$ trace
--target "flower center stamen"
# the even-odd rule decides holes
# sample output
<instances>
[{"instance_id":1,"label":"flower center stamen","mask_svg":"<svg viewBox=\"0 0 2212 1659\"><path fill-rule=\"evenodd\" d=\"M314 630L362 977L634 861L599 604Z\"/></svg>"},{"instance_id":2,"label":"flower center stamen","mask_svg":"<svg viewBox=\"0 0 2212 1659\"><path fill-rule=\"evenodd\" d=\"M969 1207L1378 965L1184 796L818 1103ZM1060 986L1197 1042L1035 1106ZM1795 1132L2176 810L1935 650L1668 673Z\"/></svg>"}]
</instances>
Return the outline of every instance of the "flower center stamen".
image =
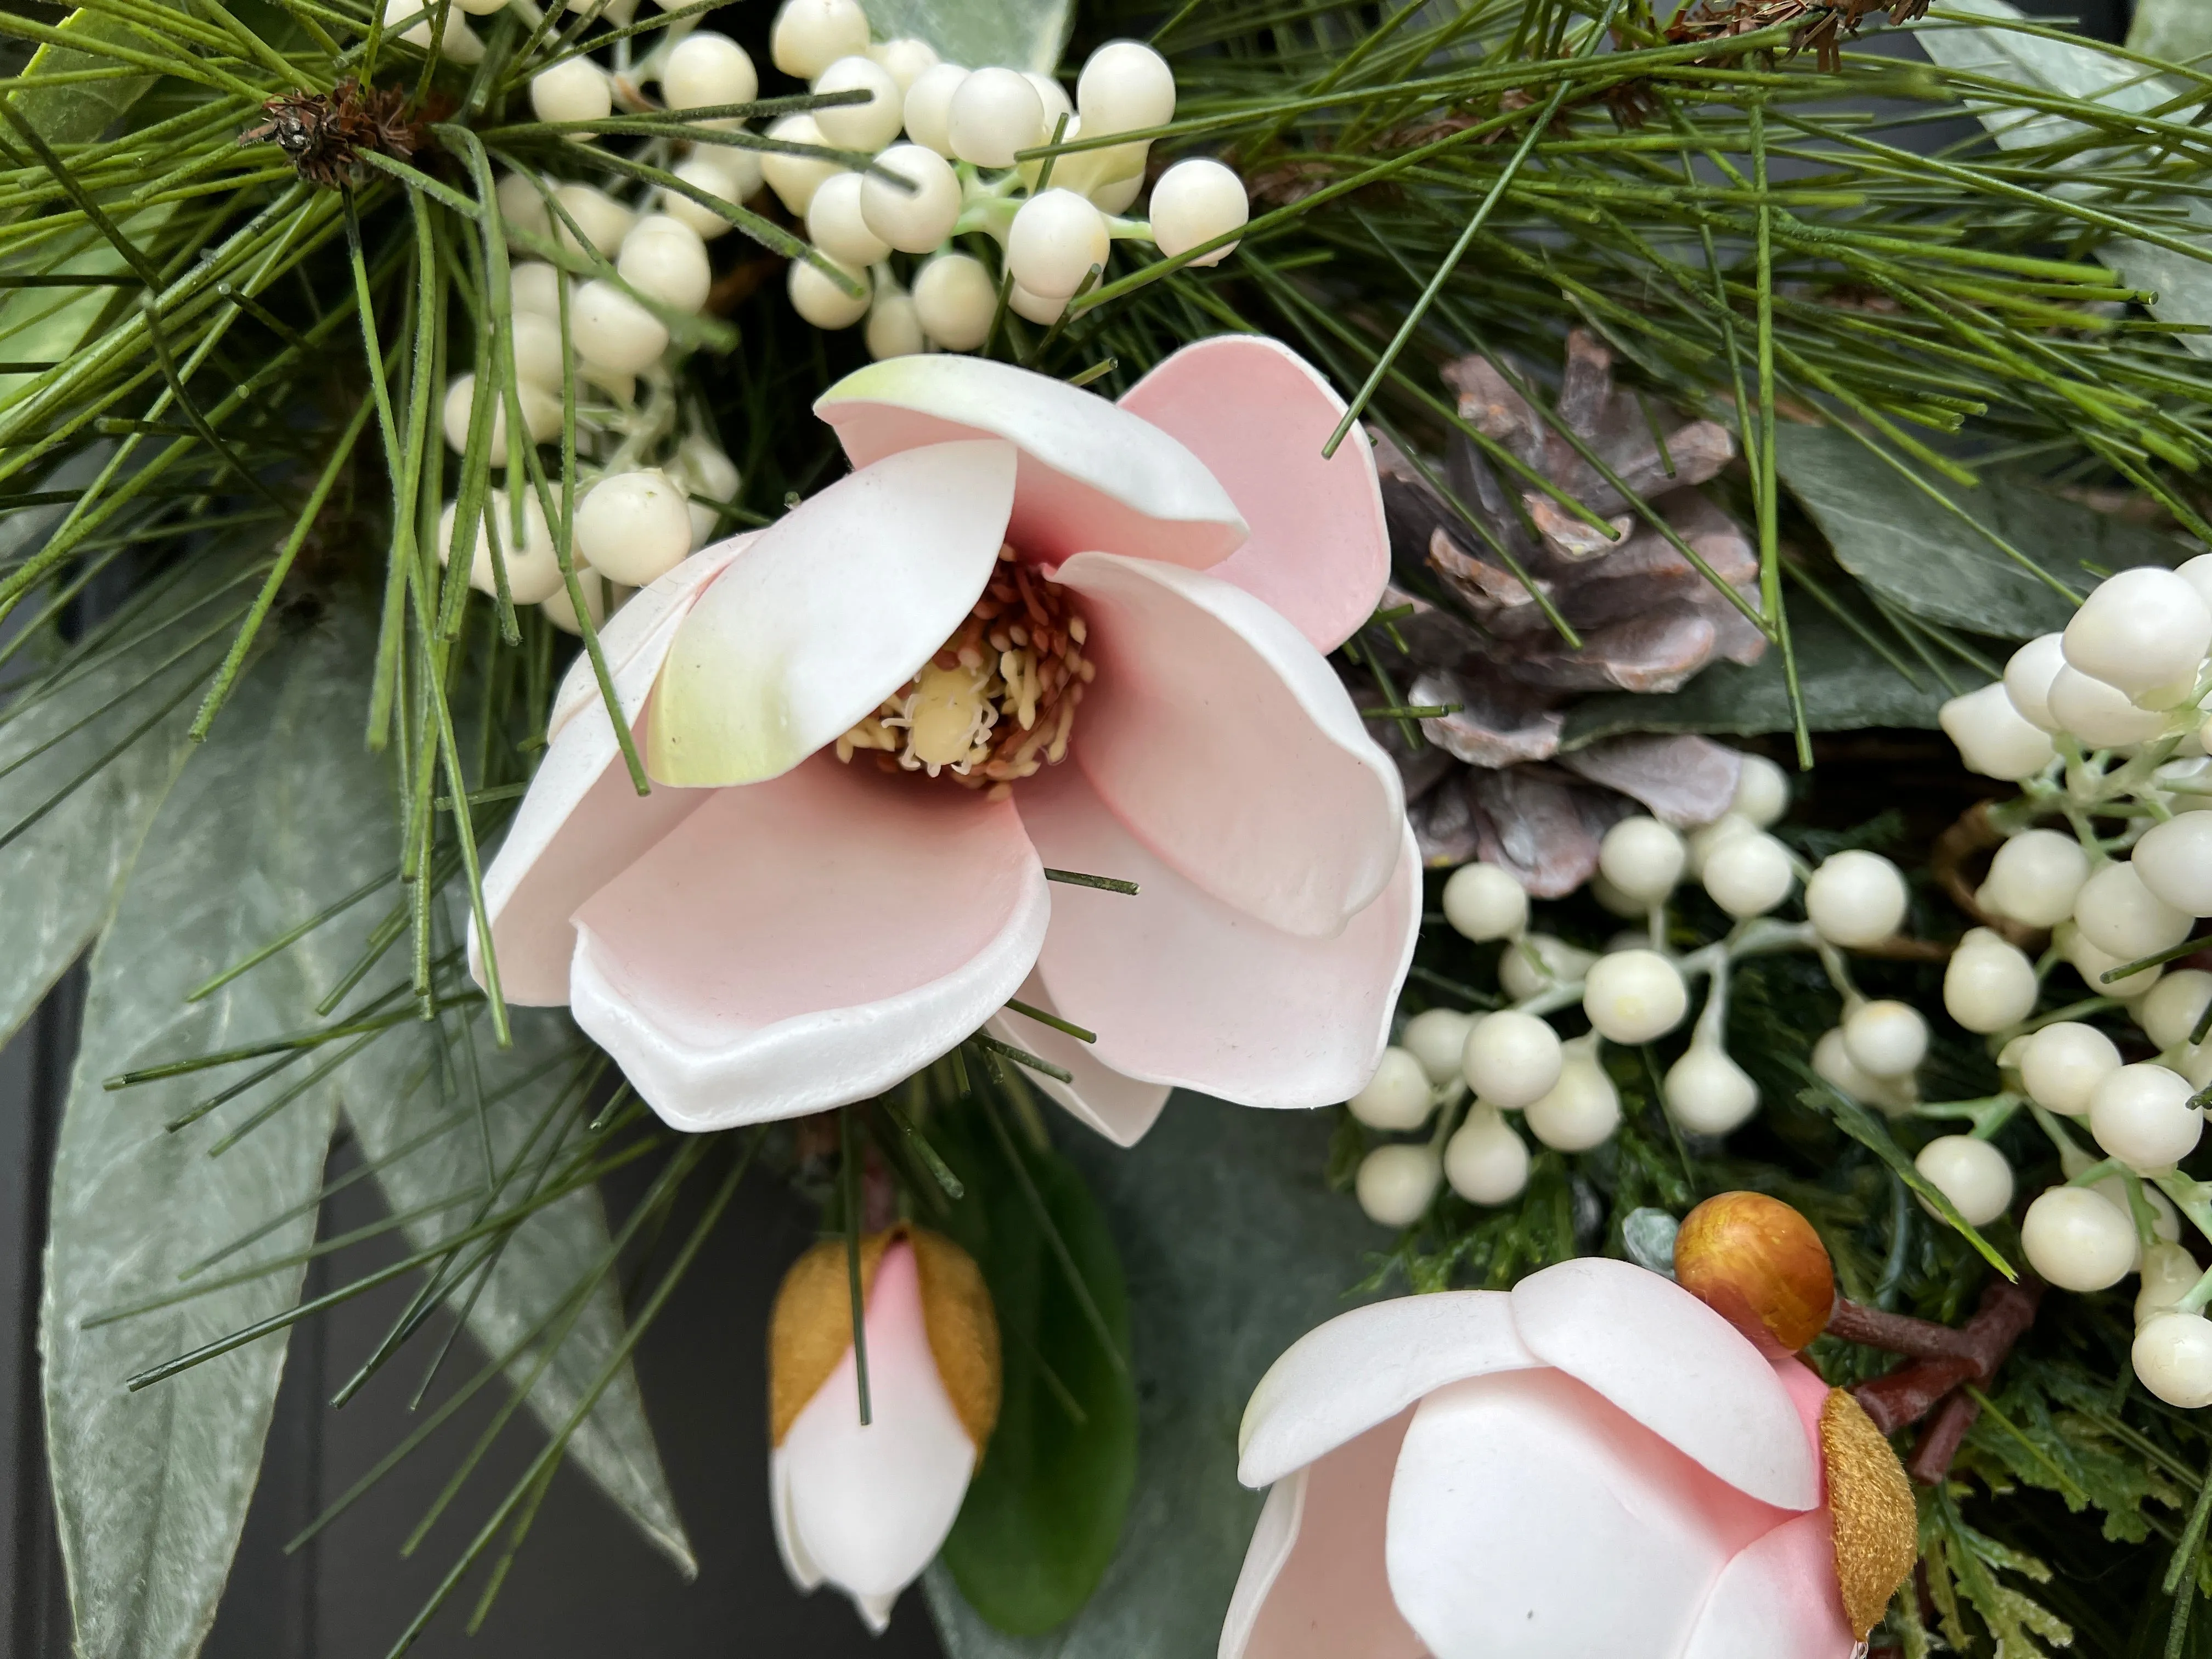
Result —
<instances>
[{"instance_id":1,"label":"flower center stamen","mask_svg":"<svg viewBox=\"0 0 2212 1659\"><path fill-rule=\"evenodd\" d=\"M1084 618L1072 609L1070 592L1022 564L1007 544L989 583L967 619L916 676L837 741L836 757L848 763L859 750L876 751L884 768L951 775L966 787L987 789L991 799L1005 799L1015 782L1066 757L1075 710L1097 668L1081 652L1088 634Z\"/></svg>"}]
</instances>

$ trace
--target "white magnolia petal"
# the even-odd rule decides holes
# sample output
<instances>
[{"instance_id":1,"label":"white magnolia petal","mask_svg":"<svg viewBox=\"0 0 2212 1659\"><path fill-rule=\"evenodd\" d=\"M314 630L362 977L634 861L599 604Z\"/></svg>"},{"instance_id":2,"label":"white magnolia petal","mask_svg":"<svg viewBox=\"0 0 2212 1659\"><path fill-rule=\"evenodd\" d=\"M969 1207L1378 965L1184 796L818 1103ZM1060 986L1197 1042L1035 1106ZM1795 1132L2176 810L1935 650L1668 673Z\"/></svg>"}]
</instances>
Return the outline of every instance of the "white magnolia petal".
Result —
<instances>
[{"instance_id":1,"label":"white magnolia petal","mask_svg":"<svg viewBox=\"0 0 2212 1659\"><path fill-rule=\"evenodd\" d=\"M684 787L750 783L778 776L841 736L914 675L966 617L997 560L1014 498L1015 450L1002 441L951 442L893 456L843 478L795 508L750 545L701 596L679 626L658 681L647 761L654 779Z\"/></svg>"},{"instance_id":2,"label":"white magnolia petal","mask_svg":"<svg viewBox=\"0 0 2212 1659\"><path fill-rule=\"evenodd\" d=\"M1462 1291L1403 1297L1352 1310L1307 1333L1280 1356L1261 1379L1247 1407L1240 1429L1238 1479L1249 1487L1267 1486L1395 1416L1433 1390L1466 1378L1532 1367L1540 1364L1516 1335L1510 1298L1504 1291Z\"/></svg>"},{"instance_id":3,"label":"white magnolia petal","mask_svg":"<svg viewBox=\"0 0 2212 1659\"><path fill-rule=\"evenodd\" d=\"M641 1097L672 1126L695 1131L804 1115L877 1094L950 1049L1003 1006L1033 968L1049 917L1048 886L1012 806L823 757L771 782L701 793L704 804L578 910L569 1001L577 1023L615 1058Z\"/></svg>"},{"instance_id":4,"label":"white magnolia petal","mask_svg":"<svg viewBox=\"0 0 2212 1659\"><path fill-rule=\"evenodd\" d=\"M1846 1622L1837 1581L1832 1516L1825 1508L1792 1518L1740 1553L1723 1571L1700 1613L1680 1659L1850 1659L1858 1644Z\"/></svg>"},{"instance_id":5,"label":"white magnolia petal","mask_svg":"<svg viewBox=\"0 0 2212 1659\"><path fill-rule=\"evenodd\" d=\"M631 597L599 630L600 650L611 676L619 685L625 671L650 651L657 662L666 654L671 621L687 612L704 586L758 538L759 532L750 532L726 539L690 556ZM548 720L549 741L556 737L574 714L600 697L596 676L588 652L579 652L563 677Z\"/></svg>"},{"instance_id":6,"label":"white magnolia petal","mask_svg":"<svg viewBox=\"0 0 2212 1659\"><path fill-rule=\"evenodd\" d=\"M1437 1659L1674 1659L1716 1575L1734 1552L1784 1517L1714 1479L1588 1389L1553 1370L1473 1378L1432 1393L1417 1408L1399 1458L1389 1502L1386 1551L1389 1584L1398 1607Z\"/></svg>"},{"instance_id":7,"label":"white magnolia petal","mask_svg":"<svg viewBox=\"0 0 2212 1659\"><path fill-rule=\"evenodd\" d=\"M1085 550L1104 550L1200 568L1219 562L1244 540L1248 530L1227 490L1182 444L1146 421L1085 390L981 357L928 353L887 359L849 374L817 401L816 413L833 426L854 465L861 467L916 447L988 434L1018 444L1023 459L1010 538L1028 556L1052 564Z\"/></svg>"},{"instance_id":8,"label":"white magnolia petal","mask_svg":"<svg viewBox=\"0 0 2212 1659\"><path fill-rule=\"evenodd\" d=\"M1627 1262L1589 1256L1561 1263L1524 1279L1510 1293L1517 1330L1531 1352L1583 1382L1721 1479L1765 1503L1793 1510L1810 1510L1820 1503L1820 1469L1796 1407L1770 1363L1721 1316L1671 1280Z\"/></svg>"},{"instance_id":9,"label":"white magnolia petal","mask_svg":"<svg viewBox=\"0 0 2212 1659\"><path fill-rule=\"evenodd\" d=\"M823 1574L805 1553L803 1540L798 1536L792 1521L789 1460L783 1448L778 1445L769 1451L770 1505L773 1528L779 1555L795 1589L810 1593L823 1583Z\"/></svg>"},{"instance_id":10,"label":"white magnolia petal","mask_svg":"<svg viewBox=\"0 0 2212 1659\"><path fill-rule=\"evenodd\" d=\"M990 1035L1061 1066L1073 1074L1068 1084L1039 1073L1024 1073L1028 1081L1088 1127L1121 1146L1133 1146L1156 1121L1172 1091L1171 1086L1125 1076L1097 1059L1091 1044L1008 1009L994 1015L986 1026ZM1048 1013L1059 1014L1040 975L1033 972L1015 999Z\"/></svg>"},{"instance_id":11,"label":"white magnolia petal","mask_svg":"<svg viewBox=\"0 0 2212 1659\"><path fill-rule=\"evenodd\" d=\"M1400 1449L1413 1414L1410 1410L1370 1431L1287 1478L1272 1489L1224 1626L1219 1659L1426 1659L1426 1648L1395 1605L1386 1571L1385 1532L1390 1492ZM1286 1529L1275 1500L1286 1489L1295 1494Z\"/></svg>"}]
</instances>

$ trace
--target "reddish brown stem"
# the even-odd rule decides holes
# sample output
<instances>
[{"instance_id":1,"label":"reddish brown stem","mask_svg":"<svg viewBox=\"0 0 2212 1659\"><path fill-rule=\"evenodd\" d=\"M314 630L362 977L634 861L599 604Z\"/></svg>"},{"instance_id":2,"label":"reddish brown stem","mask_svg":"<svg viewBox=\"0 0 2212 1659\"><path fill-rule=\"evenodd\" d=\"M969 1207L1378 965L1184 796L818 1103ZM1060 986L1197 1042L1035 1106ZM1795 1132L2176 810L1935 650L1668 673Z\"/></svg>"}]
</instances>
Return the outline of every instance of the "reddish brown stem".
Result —
<instances>
[{"instance_id":1,"label":"reddish brown stem","mask_svg":"<svg viewBox=\"0 0 2212 1659\"><path fill-rule=\"evenodd\" d=\"M1826 1328L1827 1333L1868 1346L1917 1358L1971 1354L1972 1340L1964 1331L1929 1321L1858 1304L1838 1295Z\"/></svg>"},{"instance_id":2,"label":"reddish brown stem","mask_svg":"<svg viewBox=\"0 0 2212 1659\"><path fill-rule=\"evenodd\" d=\"M1936 1408L1906 1466L1908 1475L1923 1485L1938 1485L1943 1480L1960 1447L1979 1413L1978 1402L1961 1389L1950 1394Z\"/></svg>"},{"instance_id":3,"label":"reddish brown stem","mask_svg":"<svg viewBox=\"0 0 2212 1659\"><path fill-rule=\"evenodd\" d=\"M1911 1356L1908 1363L1851 1391L1885 1435L1936 1413L1914 1455L1908 1471L1926 1485L1942 1480L1979 1408L1959 1385L1990 1379L2033 1321L2043 1286L2033 1279L2021 1283L1995 1281L1984 1290L1978 1312L1958 1329L1865 1308L1840 1299L1828 1328L1838 1335Z\"/></svg>"}]
</instances>

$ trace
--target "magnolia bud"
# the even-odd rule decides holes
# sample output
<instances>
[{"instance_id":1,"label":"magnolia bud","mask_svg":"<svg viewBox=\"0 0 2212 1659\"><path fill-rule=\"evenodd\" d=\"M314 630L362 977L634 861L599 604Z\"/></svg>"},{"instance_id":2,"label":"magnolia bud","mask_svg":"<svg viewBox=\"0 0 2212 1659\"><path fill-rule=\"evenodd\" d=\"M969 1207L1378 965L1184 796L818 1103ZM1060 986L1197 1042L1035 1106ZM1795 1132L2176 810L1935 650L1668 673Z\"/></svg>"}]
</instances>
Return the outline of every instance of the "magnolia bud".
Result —
<instances>
[{"instance_id":1,"label":"magnolia bud","mask_svg":"<svg viewBox=\"0 0 2212 1659\"><path fill-rule=\"evenodd\" d=\"M1764 1348L1795 1352L1808 1345L1826 1328L1835 1298L1832 1267L1827 1251L1808 1221L1794 1208L1773 1198L1753 1192L1732 1192L1705 1200L1689 1213L1677 1235L1674 1255L1677 1280Z\"/></svg>"}]
</instances>

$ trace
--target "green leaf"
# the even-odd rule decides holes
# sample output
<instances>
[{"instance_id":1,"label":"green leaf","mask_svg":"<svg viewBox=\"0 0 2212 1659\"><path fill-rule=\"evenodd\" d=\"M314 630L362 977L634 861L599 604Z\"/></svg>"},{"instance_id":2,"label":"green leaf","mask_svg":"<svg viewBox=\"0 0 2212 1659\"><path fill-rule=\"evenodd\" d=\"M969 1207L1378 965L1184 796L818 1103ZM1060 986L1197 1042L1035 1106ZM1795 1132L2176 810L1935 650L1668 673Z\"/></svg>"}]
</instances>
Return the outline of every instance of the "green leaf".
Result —
<instances>
[{"instance_id":1,"label":"green leaf","mask_svg":"<svg viewBox=\"0 0 2212 1659\"><path fill-rule=\"evenodd\" d=\"M2199 0L2138 0L2126 43L2129 50L2180 64L2194 64L2194 60L2212 54L2212 11Z\"/></svg>"},{"instance_id":2,"label":"green leaf","mask_svg":"<svg viewBox=\"0 0 2212 1659\"><path fill-rule=\"evenodd\" d=\"M127 115L158 78L147 74L46 86L27 85L9 94L15 110L50 143L58 145L93 142ZM149 51L149 39L113 12L78 9L60 22L59 32L96 43L113 45L142 52ZM94 51L71 50L49 43L40 46L23 74L27 82L44 76L74 71L116 70L126 67L117 59ZM167 8L167 0L155 0L156 5Z\"/></svg>"},{"instance_id":3,"label":"green leaf","mask_svg":"<svg viewBox=\"0 0 2212 1659\"><path fill-rule=\"evenodd\" d=\"M1945 510L1847 433L1827 428L1787 426L1778 432L1777 462L1782 477L1826 535L1839 563L1873 591L1927 620L1998 638L2020 640L2063 629L2077 605L1957 516ZM1931 485L2057 580L2083 595L2110 571L2141 564L2177 564L2189 552L2180 543L2018 481L1993 476L1977 489L1960 490L1930 479Z\"/></svg>"},{"instance_id":4,"label":"green leaf","mask_svg":"<svg viewBox=\"0 0 2212 1659\"><path fill-rule=\"evenodd\" d=\"M1346 1292L1362 1271L1362 1253L1387 1248L1391 1237L1322 1182L1332 1125L1329 1114L1260 1112L1179 1094L1144 1141L1127 1152L1076 1129L1060 1135L1061 1152L1096 1193L1127 1276L1139 1417L1139 1477L1120 1552L1090 1601L1071 1623L1048 1636L1020 1638L998 1632L966 1602L943 1562L927 1577L928 1598L948 1659L1196 1659L1211 1654L1262 1501L1236 1481L1237 1426L1258 1377L1296 1337L1352 1304Z\"/></svg>"},{"instance_id":5,"label":"green leaf","mask_svg":"<svg viewBox=\"0 0 2212 1659\"><path fill-rule=\"evenodd\" d=\"M56 1158L41 1341L48 1446L80 1659L186 1659L209 1629L251 1497L284 1359L283 1340L255 1342L134 1394L122 1385L134 1373L292 1306L304 1271L299 1265L165 1309L87 1328L87 1316L176 1291L180 1273L262 1220L304 1205L307 1212L276 1227L242 1259L262 1261L304 1249L338 1100L334 1087L312 1089L216 1160L206 1150L227 1124L220 1112L173 1134L162 1127L235 1073L226 1067L111 1092L102 1080L128 1068L186 1057L307 1024L325 960L354 942L336 925L195 1004L187 990L388 864L394 838L386 769L363 754L358 733L371 654L367 630L348 612L331 624L283 639L249 676L163 805L92 964L82 1039Z\"/></svg>"},{"instance_id":6,"label":"green leaf","mask_svg":"<svg viewBox=\"0 0 2212 1659\"><path fill-rule=\"evenodd\" d=\"M1899 1180L1955 1231L2008 1279L2016 1280L2019 1275L2005 1260L1960 1212L1948 1197L1922 1174L1912 1158L1898 1145L1887 1123L1861 1103L1850 1097L1823 1079L1816 1079L1798 1095L1802 1104L1832 1117L1842 1130L1872 1152Z\"/></svg>"},{"instance_id":7,"label":"green leaf","mask_svg":"<svg viewBox=\"0 0 2212 1659\"><path fill-rule=\"evenodd\" d=\"M1744 736L1791 730L1793 722L1780 652L1771 648L1749 667L1723 662L1705 670L1679 691L1666 695L1613 694L1586 699L1571 708L1563 730L1561 747L1571 750L1607 737L1632 732L1695 732ZM1792 602L1791 627L1808 722L1814 731L1849 730L1875 726L1934 727L1947 693L1923 672L1917 687L1847 628L1809 604Z\"/></svg>"},{"instance_id":8,"label":"green leaf","mask_svg":"<svg viewBox=\"0 0 2212 1659\"><path fill-rule=\"evenodd\" d=\"M457 1034L451 1063L441 1060L436 1028L415 1024L380 1041L337 1073L347 1117L393 1213L406 1214L482 1189L487 1138L495 1170L506 1170L557 1096L572 1086L592 1051L564 1012L511 1008L512 1049L494 1048L481 1018ZM473 1278L460 1291L471 1335L489 1353L505 1353L562 1305L607 1250L610 1235L599 1192L588 1188L543 1209L515 1230L480 1289ZM655 1446L634 1370L625 1363L568 1443L568 1454L689 1577L697 1568ZM603 1276L528 1396L531 1411L552 1432L567 1423L624 1334L617 1285ZM403 1231L419 1250L471 1225L476 1210L461 1203L410 1223ZM517 1382L537 1364L534 1347L508 1367ZM459 1126L403 1154L402 1148L457 1118ZM484 1104L481 1126L474 1115L478 1087ZM508 1203L521 1198L519 1184L504 1195Z\"/></svg>"},{"instance_id":9,"label":"green leaf","mask_svg":"<svg viewBox=\"0 0 2212 1659\"><path fill-rule=\"evenodd\" d=\"M1073 22L1071 0L863 0L875 34L885 39L909 37L925 40L945 60L970 68L1003 66L1049 75L1056 70Z\"/></svg>"},{"instance_id":10,"label":"green leaf","mask_svg":"<svg viewBox=\"0 0 2212 1659\"><path fill-rule=\"evenodd\" d=\"M1085 1605L1113 1559L1122 1532L1136 1474L1138 1404L1131 1374L1106 1347L1073 1288L1032 1202L1008 1162L1008 1147L974 1119L934 1118L928 1139L960 1178L967 1194L942 1221L943 1231L975 1256L988 1285L1000 1325L1005 1384L1000 1419L941 1557L969 1606L1005 1632L1036 1635L1063 1624ZM1042 1206L1098 1307L1120 1354L1129 1352L1129 1319L1121 1269L1101 1212L1073 1164L1052 1153L1018 1148Z\"/></svg>"}]
</instances>

